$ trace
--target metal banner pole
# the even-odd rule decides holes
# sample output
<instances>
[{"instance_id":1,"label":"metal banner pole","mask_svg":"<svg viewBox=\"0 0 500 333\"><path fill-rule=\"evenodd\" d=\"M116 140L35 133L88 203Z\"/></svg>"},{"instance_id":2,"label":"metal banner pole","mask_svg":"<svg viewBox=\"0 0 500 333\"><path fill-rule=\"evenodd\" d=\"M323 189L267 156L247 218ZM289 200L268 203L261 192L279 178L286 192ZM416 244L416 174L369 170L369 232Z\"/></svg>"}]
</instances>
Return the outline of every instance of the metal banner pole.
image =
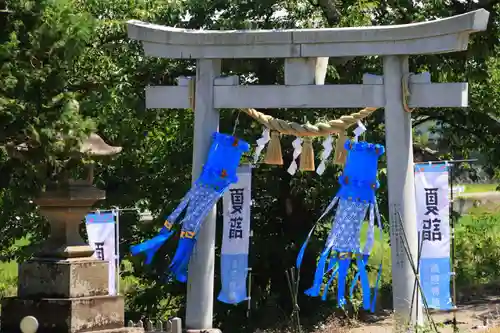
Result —
<instances>
[{"instance_id":1,"label":"metal banner pole","mask_svg":"<svg viewBox=\"0 0 500 333\"><path fill-rule=\"evenodd\" d=\"M119 231L120 209L118 208L117 207L114 211L116 217L115 230L115 248L116 254L115 258L116 274L116 285L117 295L120 295L120 242Z\"/></svg>"}]
</instances>

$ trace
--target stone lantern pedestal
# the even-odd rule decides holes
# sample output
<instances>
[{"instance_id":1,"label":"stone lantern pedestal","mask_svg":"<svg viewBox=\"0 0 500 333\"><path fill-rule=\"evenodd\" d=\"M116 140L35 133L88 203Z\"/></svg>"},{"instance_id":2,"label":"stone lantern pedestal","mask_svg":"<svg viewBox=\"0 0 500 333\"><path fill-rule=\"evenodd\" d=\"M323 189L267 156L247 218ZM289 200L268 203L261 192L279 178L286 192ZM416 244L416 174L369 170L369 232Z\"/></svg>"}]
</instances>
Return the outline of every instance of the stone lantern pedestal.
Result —
<instances>
[{"instance_id":1,"label":"stone lantern pedestal","mask_svg":"<svg viewBox=\"0 0 500 333\"><path fill-rule=\"evenodd\" d=\"M51 234L33 258L19 265L18 288L17 297L2 299L1 323L3 332L20 332L20 321L27 316L33 316L39 321L38 333L71 333L106 330L108 332L141 331L140 328L124 328L124 300L122 296L110 296L108 290L108 262L93 258L93 249L83 241L79 233L79 226L96 201L105 199L105 192L96 188L88 181L69 181L66 185L43 192L34 202L39 206L40 212L50 222Z\"/></svg>"}]
</instances>

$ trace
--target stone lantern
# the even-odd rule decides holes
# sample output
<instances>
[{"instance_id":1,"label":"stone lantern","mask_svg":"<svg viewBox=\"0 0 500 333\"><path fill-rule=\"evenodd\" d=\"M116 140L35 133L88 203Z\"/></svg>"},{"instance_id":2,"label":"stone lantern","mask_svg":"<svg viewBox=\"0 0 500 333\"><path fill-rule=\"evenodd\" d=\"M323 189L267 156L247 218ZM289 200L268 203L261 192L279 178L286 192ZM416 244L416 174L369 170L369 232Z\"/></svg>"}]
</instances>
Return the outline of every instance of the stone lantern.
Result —
<instances>
[{"instance_id":1,"label":"stone lantern","mask_svg":"<svg viewBox=\"0 0 500 333\"><path fill-rule=\"evenodd\" d=\"M34 202L38 205L40 213L50 222L50 235L33 258L19 265L18 288L17 297L7 298L2 301L1 315L2 331L9 332L19 332L19 322L26 316L34 316L39 322L38 333L52 332L71 333L90 331L120 331L131 330L124 327L124 301L122 296L110 296L108 290L108 262L93 258L93 249L85 243L79 233L79 226L85 216L96 202L105 198L105 192L92 185L93 177L93 165L89 165L87 179L75 180L65 177L62 182L48 186ZM85 155L95 158L118 154L123 148L109 146L97 134L93 134L80 145L79 154L73 158L77 161Z\"/></svg>"},{"instance_id":2,"label":"stone lantern","mask_svg":"<svg viewBox=\"0 0 500 333\"><path fill-rule=\"evenodd\" d=\"M51 233L43 246L35 255L35 257L64 258L62 259L75 258L92 257L94 251L89 245L84 242L79 233L79 227L82 220L96 202L105 199L105 191L99 189L93 186L93 163L87 167L88 172L87 179L83 180L63 179L62 183L54 186L50 186L34 201L38 206L41 214L47 219L50 224ZM96 134L91 134L89 138L83 142L80 147L80 153L95 158L117 155L123 149L120 147L113 147L106 144L100 136Z\"/></svg>"}]
</instances>

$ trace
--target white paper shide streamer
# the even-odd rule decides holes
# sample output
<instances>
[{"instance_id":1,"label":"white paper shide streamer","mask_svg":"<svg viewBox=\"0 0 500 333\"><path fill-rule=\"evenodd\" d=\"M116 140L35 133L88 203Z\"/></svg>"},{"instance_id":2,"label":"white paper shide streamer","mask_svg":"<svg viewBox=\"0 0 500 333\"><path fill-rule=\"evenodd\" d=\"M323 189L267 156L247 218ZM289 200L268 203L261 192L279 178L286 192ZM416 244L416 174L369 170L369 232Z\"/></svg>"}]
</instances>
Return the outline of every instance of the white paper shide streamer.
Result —
<instances>
[{"instance_id":1,"label":"white paper shide streamer","mask_svg":"<svg viewBox=\"0 0 500 333\"><path fill-rule=\"evenodd\" d=\"M300 155L302 151L302 144L303 140L298 137L292 142L292 146L294 147L293 155L293 159L287 171L288 171L289 174L294 175L297 170L298 166L296 160Z\"/></svg>"},{"instance_id":2,"label":"white paper shide streamer","mask_svg":"<svg viewBox=\"0 0 500 333\"><path fill-rule=\"evenodd\" d=\"M355 142L358 142L358 138L367 130L363 123L362 122L358 120L357 123L358 126L354 131L355 136L354 139Z\"/></svg>"},{"instance_id":3,"label":"white paper shide streamer","mask_svg":"<svg viewBox=\"0 0 500 333\"><path fill-rule=\"evenodd\" d=\"M257 140L257 146L254 155L254 164L256 164L257 163L261 153L267 144L270 140L270 130L267 128L265 128L262 133L262 137Z\"/></svg>"},{"instance_id":4,"label":"white paper shide streamer","mask_svg":"<svg viewBox=\"0 0 500 333\"><path fill-rule=\"evenodd\" d=\"M321 156L321 161L319 165L316 170L317 175L322 175L324 172L326 168L326 162L330 155L333 150L333 140L332 136L329 135L323 142L323 150Z\"/></svg>"}]
</instances>

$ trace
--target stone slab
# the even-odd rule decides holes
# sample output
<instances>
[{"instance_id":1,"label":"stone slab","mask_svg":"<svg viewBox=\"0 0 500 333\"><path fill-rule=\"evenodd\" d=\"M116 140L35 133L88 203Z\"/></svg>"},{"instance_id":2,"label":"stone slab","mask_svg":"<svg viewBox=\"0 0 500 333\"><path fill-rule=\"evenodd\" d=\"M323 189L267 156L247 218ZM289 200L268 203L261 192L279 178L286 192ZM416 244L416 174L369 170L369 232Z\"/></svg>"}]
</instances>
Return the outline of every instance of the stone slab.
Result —
<instances>
[{"instance_id":1,"label":"stone slab","mask_svg":"<svg viewBox=\"0 0 500 333\"><path fill-rule=\"evenodd\" d=\"M64 260L52 259L36 259L30 260L19 265L18 290L18 296L21 298L30 298L30 299L46 297L61 298L70 298L94 296L104 296L108 295L108 262L89 258L84 259L68 259Z\"/></svg>"},{"instance_id":2,"label":"stone slab","mask_svg":"<svg viewBox=\"0 0 500 333\"><path fill-rule=\"evenodd\" d=\"M36 333L77 333L90 331L111 330L117 331L124 330L124 299L120 296L98 296L96 297L87 297L66 299L56 298L46 298L35 300L30 300L15 298L7 298L3 299L1 304L2 314L2 331L12 333L21 333L19 326L21 320L26 316L33 316L39 321L39 327Z\"/></svg>"}]
</instances>

